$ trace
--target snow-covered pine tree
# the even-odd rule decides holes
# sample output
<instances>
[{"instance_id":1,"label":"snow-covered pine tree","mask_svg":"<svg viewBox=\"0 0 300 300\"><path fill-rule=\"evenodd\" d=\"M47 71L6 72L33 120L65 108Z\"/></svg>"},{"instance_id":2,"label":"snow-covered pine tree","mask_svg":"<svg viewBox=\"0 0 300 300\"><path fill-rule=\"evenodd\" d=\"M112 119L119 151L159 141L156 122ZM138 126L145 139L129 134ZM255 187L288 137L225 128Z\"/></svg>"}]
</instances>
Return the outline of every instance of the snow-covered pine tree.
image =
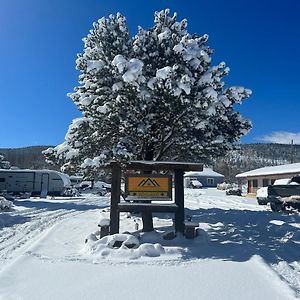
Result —
<instances>
[{"instance_id":1,"label":"snow-covered pine tree","mask_svg":"<svg viewBox=\"0 0 300 300\"><path fill-rule=\"evenodd\" d=\"M152 160L177 159L201 159L210 155L221 155L233 147L234 143L251 128L251 124L233 109L235 104L250 96L251 91L242 87L226 87L222 78L229 73L229 68L222 62L216 66L211 66L211 57L213 52L207 45L208 35L192 35L187 32L187 20L177 21L176 13L172 16L167 8L166 10L155 13L154 26L148 30L140 28L134 37L130 39L125 19L121 14L104 18L93 24L93 28L84 40L84 52L78 55L76 66L80 72L79 83L74 92L69 95L82 113L82 118L75 119L70 126L63 143L54 148L50 148L44 153L49 161L61 161L66 169L98 170L111 160L124 161L131 159Z\"/></svg>"},{"instance_id":2,"label":"snow-covered pine tree","mask_svg":"<svg viewBox=\"0 0 300 300\"><path fill-rule=\"evenodd\" d=\"M0 169L10 169L11 166L9 161L8 161L4 155L5 154L0 153Z\"/></svg>"}]
</instances>

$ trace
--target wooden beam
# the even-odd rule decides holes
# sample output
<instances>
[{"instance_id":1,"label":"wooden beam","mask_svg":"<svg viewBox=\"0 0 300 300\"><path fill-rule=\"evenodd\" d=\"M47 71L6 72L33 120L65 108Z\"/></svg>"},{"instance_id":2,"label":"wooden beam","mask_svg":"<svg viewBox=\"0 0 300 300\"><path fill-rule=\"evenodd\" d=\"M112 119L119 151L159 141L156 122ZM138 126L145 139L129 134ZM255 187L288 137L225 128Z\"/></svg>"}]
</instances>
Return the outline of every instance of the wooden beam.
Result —
<instances>
[{"instance_id":1,"label":"wooden beam","mask_svg":"<svg viewBox=\"0 0 300 300\"><path fill-rule=\"evenodd\" d=\"M174 169L175 183L175 203L178 207L178 209L175 213L175 231L178 232L184 233L184 221L185 217L184 206L184 184L183 179L184 171L181 169L176 169L175 171Z\"/></svg>"},{"instance_id":2,"label":"wooden beam","mask_svg":"<svg viewBox=\"0 0 300 300\"><path fill-rule=\"evenodd\" d=\"M121 202L123 203L119 203L119 211L124 212L176 212L178 208L176 204L174 203L167 204L163 203L158 203L160 204L154 203L125 203Z\"/></svg>"},{"instance_id":3,"label":"wooden beam","mask_svg":"<svg viewBox=\"0 0 300 300\"><path fill-rule=\"evenodd\" d=\"M144 170L168 170L173 171L177 169L179 169L187 171L203 171L203 164L190 163L182 162L174 162L154 161L131 161L126 167L126 169L137 170L141 169Z\"/></svg>"},{"instance_id":4,"label":"wooden beam","mask_svg":"<svg viewBox=\"0 0 300 300\"><path fill-rule=\"evenodd\" d=\"M131 161L127 163L129 164L124 165L123 169L130 170L152 170L168 170L172 171L182 169L180 170L189 171L203 171L203 164L198 163L178 162L153 161ZM110 164L104 167L105 168L111 168L117 163L115 162L111 162Z\"/></svg>"},{"instance_id":5,"label":"wooden beam","mask_svg":"<svg viewBox=\"0 0 300 300\"><path fill-rule=\"evenodd\" d=\"M120 164L116 163L115 162L112 166L112 175L111 190L111 194L110 215L110 234L112 234L119 233L119 212L118 205L120 201L121 187L121 169Z\"/></svg>"}]
</instances>

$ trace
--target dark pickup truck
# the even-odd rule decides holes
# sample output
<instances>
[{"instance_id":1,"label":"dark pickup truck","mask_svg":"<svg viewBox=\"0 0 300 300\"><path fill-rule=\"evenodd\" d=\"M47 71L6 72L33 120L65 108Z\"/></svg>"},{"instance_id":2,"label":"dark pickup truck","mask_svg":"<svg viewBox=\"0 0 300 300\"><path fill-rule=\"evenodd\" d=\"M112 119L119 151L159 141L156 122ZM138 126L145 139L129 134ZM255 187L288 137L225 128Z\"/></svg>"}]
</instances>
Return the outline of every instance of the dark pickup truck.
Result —
<instances>
[{"instance_id":1,"label":"dark pickup truck","mask_svg":"<svg viewBox=\"0 0 300 300\"><path fill-rule=\"evenodd\" d=\"M268 186L268 200L269 200L272 211L277 211L285 210L286 207L291 207L300 210L300 176L296 176L291 179L289 183L285 185L276 185Z\"/></svg>"}]
</instances>

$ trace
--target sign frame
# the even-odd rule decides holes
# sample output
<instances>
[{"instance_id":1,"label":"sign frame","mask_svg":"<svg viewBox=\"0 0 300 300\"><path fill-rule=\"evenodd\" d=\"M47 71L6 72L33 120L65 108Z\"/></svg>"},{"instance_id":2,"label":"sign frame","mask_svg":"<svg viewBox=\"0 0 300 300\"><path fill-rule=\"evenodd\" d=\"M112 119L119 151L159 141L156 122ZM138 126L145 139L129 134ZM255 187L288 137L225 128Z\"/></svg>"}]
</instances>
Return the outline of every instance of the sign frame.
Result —
<instances>
[{"instance_id":1,"label":"sign frame","mask_svg":"<svg viewBox=\"0 0 300 300\"><path fill-rule=\"evenodd\" d=\"M164 201L172 201L172 175L168 174L164 175L165 174L125 174L125 194L126 200L139 201L155 200Z\"/></svg>"}]
</instances>

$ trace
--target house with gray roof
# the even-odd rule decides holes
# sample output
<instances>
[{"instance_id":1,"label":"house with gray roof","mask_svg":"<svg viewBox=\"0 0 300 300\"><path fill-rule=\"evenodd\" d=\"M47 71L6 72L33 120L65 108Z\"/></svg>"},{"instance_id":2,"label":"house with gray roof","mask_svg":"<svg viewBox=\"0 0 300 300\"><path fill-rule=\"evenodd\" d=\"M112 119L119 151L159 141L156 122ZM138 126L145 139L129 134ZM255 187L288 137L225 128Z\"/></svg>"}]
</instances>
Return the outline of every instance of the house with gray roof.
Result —
<instances>
[{"instance_id":1,"label":"house with gray roof","mask_svg":"<svg viewBox=\"0 0 300 300\"><path fill-rule=\"evenodd\" d=\"M202 187L217 187L217 184L224 182L224 175L218 173L214 171L210 168L204 168L203 171L199 172L186 172L184 175L184 186L186 187L190 187L190 183L194 180L198 180L202 185Z\"/></svg>"}]
</instances>

